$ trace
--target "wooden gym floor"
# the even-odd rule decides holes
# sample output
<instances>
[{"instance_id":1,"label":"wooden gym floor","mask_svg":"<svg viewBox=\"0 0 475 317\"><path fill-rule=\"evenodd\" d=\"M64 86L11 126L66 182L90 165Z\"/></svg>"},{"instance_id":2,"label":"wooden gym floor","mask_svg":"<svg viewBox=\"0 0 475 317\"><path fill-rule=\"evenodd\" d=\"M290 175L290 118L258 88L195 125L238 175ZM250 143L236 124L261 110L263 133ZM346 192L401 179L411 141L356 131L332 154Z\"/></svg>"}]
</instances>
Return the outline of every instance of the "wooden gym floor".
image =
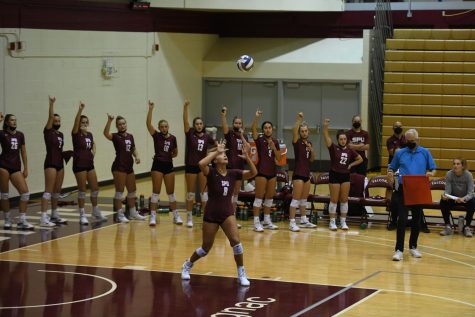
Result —
<instances>
[{"instance_id":1,"label":"wooden gym floor","mask_svg":"<svg viewBox=\"0 0 475 317\"><path fill-rule=\"evenodd\" d=\"M70 221L67 225L50 229L35 228L35 232L27 232L0 230L0 316L211 316L374 316L475 316L475 239L466 238L458 234L446 237L439 236L440 227L431 227L432 233L419 235L419 247L423 254L421 259L410 258L406 250L403 262L391 262L395 240L395 231L387 231L383 224L373 224L368 230L362 230L353 222L349 232L329 232L326 221L320 222L317 229L304 229L298 233L289 232L287 222L277 222L281 230L253 233L251 221L238 221L244 225L240 232L245 254L245 266L252 283L249 288L240 288L235 280L236 272L231 249L222 232L218 233L216 242L209 255L195 263L190 282L182 282L180 278L181 265L201 243L201 218L194 217L195 226L191 229L173 224L170 214L159 214L160 223L154 228L148 226L148 222L133 221L128 224L116 224L112 222L111 199L103 198L101 206L110 220L85 227L79 226L76 206L66 206L61 209L62 215ZM184 201L184 174L177 173L177 192L178 201ZM139 181L137 193L148 196L151 191L150 179ZM29 221L38 223L39 205L34 203L29 208ZM101 189L100 197L113 197L113 187ZM166 196L162 194L162 201L167 201ZM74 200L72 195L64 200Z\"/></svg>"}]
</instances>

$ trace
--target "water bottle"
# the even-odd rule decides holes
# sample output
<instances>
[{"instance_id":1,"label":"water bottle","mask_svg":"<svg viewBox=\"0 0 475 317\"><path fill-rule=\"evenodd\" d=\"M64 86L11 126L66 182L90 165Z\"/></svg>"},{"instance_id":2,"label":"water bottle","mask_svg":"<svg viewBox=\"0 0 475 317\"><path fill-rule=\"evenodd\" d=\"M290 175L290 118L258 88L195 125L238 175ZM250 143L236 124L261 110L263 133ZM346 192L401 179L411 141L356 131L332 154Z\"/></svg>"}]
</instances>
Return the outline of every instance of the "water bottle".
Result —
<instances>
[{"instance_id":1,"label":"water bottle","mask_svg":"<svg viewBox=\"0 0 475 317\"><path fill-rule=\"evenodd\" d=\"M463 233L464 223L464 216L460 215L462 216L459 216L458 221L458 231L459 233Z\"/></svg>"}]
</instances>

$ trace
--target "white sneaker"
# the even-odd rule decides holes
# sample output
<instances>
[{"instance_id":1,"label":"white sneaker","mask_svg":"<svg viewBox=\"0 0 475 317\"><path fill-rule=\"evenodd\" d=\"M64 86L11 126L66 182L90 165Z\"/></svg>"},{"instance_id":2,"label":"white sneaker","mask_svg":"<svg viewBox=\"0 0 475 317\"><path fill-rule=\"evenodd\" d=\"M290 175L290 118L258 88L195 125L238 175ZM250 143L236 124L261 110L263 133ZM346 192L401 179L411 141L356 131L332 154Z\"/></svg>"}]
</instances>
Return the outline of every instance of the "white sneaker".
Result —
<instances>
[{"instance_id":1,"label":"white sneaker","mask_svg":"<svg viewBox=\"0 0 475 317\"><path fill-rule=\"evenodd\" d=\"M188 228L192 228L193 226L192 216L191 215L187 215L187 221L186 225Z\"/></svg>"},{"instance_id":2,"label":"white sneaker","mask_svg":"<svg viewBox=\"0 0 475 317\"><path fill-rule=\"evenodd\" d=\"M103 217L101 210L98 208L93 208L92 215L92 216L95 220L102 221L107 221L107 219L104 215Z\"/></svg>"},{"instance_id":3,"label":"white sneaker","mask_svg":"<svg viewBox=\"0 0 475 317\"><path fill-rule=\"evenodd\" d=\"M173 223L178 225L182 225L183 223L183 222L179 214L178 213L174 213L173 218Z\"/></svg>"},{"instance_id":4,"label":"white sneaker","mask_svg":"<svg viewBox=\"0 0 475 317\"><path fill-rule=\"evenodd\" d=\"M182 267L182 271L181 276L182 280L190 280L190 273L192 266L193 268L193 263L188 260L187 260L183 263Z\"/></svg>"},{"instance_id":5,"label":"white sneaker","mask_svg":"<svg viewBox=\"0 0 475 317\"><path fill-rule=\"evenodd\" d=\"M4 229L6 230L10 230L12 227L12 223L11 216L9 216L5 215L4 224Z\"/></svg>"},{"instance_id":6,"label":"white sneaker","mask_svg":"<svg viewBox=\"0 0 475 317\"><path fill-rule=\"evenodd\" d=\"M21 219L20 217L20 221L17 224L17 229L20 230L33 230L34 228L34 226L27 222L26 219Z\"/></svg>"},{"instance_id":7,"label":"white sneaker","mask_svg":"<svg viewBox=\"0 0 475 317\"><path fill-rule=\"evenodd\" d=\"M399 261L403 260L403 253L401 252L402 251L396 250L392 258L393 261Z\"/></svg>"},{"instance_id":8,"label":"white sneaker","mask_svg":"<svg viewBox=\"0 0 475 317\"><path fill-rule=\"evenodd\" d=\"M289 224L289 230L293 232L299 232L300 230L299 226L296 225L295 221L291 221Z\"/></svg>"},{"instance_id":9,"label":"white sneaker","mask_svg":"<svg viewBox=\"0 0 475 317\"><path fill-rule=\"evenodd\" d=\"M118 212L117 217L118 222L123 223L129 223L129 219L123 214L125 213L119 213Z\"/></svg>"},{"instance_id":10,"label":"white sneaker","mask_svg":"<svg viewBox=\"0 0 475 317\"><path fill-rule=\"evenodd\" d=\"M344 230L349 230L349 228L346 222L347 221L340 221L341 229Z\"/></svg>"},{"instance_id":11,"label":"white sneaker","mask_svg":"<svg viewBox=\"0 0 475 317\"><path fill-rule=\"evenodd\" d=\"M264 229L260 222L255 222L254 225L254 231L259 232L263 232L264 230Z\"/></svg>"},{"instance_id":12,"label":"white sneaker","mask_svg":"<svg viewBox=\"0 0 475 317\"><path fill-rule=\"evenodd\" d=\"M410 249L410 252L411 256L415 257L416 258L421 258L422 256L422 255L418 250L414 248L415 249Z\"/></svg>"},{"instance_id":13,"label":"white sneaker","mask_svg":"<svg viewBox=\"0 0 475 317\"><path fill-rule=\"evenodd\" d=\"M89 223L87 218L85 214L81 215L80 216L80 225L88 225Z\"/></svg>"},{"instance_id":14,"label":"white sneaker","mask_svg":"<svg viewBox=\"0 0 475 317\"><path fill-rule=\"evenodd\" d=\"M250 281L249 281L245 272L244 268L242 268L238 274L238 281L241 286L250 286Z\"/></svg>"},{"instance_id":15,"label":"white sneaker","mask_svg":"<svg viewBox=\"0 0 475 317\"><path fill-rule=\"evenodd\" d=\"M43 227L55 227L56 225L55 223L51 222L48 216L46 215L42 215L40 219L40 226Z\"/></svg>"},{"instance_id":16,"label":"white sneaker","mask_svg":"<svg viewBox=\"0 0 475 317\"><path fill-rule=\"evenodd\" d=\"M147 218L141 215L136 210L135 212L131 212L129 218L132 220L140 220L142 221L146 219Z\"/></svg>"},{"instance_id":17,"label":"white sneaker","mask_svg":"<svg viewBox=\"0 0 475 317\"><path fill-rule=\"evenodd\" d=\"M330 219L329 226L329 230L333 231L337 231L336 220L334 219Z\"/></svg>"},{"instance_id":18,"label":"white sneaker","mask_svg":"<svg viewBox=\"0 0 475 317\"><path fill-rule=\"evenodd\" d=\"M275 225L271 222L273 221L264 221L263 223L263 227L266 229L273 230L277 230L278 228L279 227Z\"/></svg>"},{"instance_id":19,"label":"white sneaker","mask_svg":"<svg viewBox=\"0 0 475 317\"><path fill-rule=\"evenodd\" d=\"M151 226L155 226L156 224L156 214L152 213L151 213L149 221L149 225Z\"/></svg>"},{"instance_id":20,"label":"white sneaker","mask_svg":"<svg viewBox=\"0 0 475 317\"><path fill-rule=\"evenodd\" d=\"M58 213L54 213L54 212L51 214L50 221L56 224L67 224L67 220L60 217Z\"/></svg>"},{"instance_id":21,"label":"white sneaker","mask_svg":"<svg viewBox=\"0 0 475 317\"><path fill-rule=\"evenodd\" d=\"M237 228L240 229L242 228L242 225L238 223L237 224Z\"/></svg>"},{"instance_id":22,"label":"white sneaker","mask_svg":"<svg viewBox=\"0 0 475 317\"><path fill-rule=\"evenodd\" d=\"M308 221L303 223L301 222L300 221L299 227L304 228L315 228L318 226Z\"/></svg>"}]
</instances>

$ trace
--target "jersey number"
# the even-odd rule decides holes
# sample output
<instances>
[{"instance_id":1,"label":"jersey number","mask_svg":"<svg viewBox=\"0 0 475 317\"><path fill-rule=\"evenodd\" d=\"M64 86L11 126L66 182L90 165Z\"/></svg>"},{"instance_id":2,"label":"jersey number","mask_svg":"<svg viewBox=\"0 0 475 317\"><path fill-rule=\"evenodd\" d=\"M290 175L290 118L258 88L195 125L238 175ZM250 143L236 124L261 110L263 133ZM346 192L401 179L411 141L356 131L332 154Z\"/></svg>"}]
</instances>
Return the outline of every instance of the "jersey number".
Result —
<instances>
[{"instance_id":1,"label":"jersey number","mask_svg":"<svg viewBox=\"0 0 475 317\"><path fill-rule=\"evenodd\" d=\"M347 153L343 153L341 154L340 163L342 165L346 165L347 163L348 158Z\"/></svg>"},{"instance_id":2,"label":"jersey number","mask_svg":"<svg viewBox=\"0 0 475 317\"><path fill-rule=\"evenodd\" d=\"M11 141L11 149L13 150L17 150L18 148L18 142L16 138L12 138Z\"/></svg>"}]
</instances>

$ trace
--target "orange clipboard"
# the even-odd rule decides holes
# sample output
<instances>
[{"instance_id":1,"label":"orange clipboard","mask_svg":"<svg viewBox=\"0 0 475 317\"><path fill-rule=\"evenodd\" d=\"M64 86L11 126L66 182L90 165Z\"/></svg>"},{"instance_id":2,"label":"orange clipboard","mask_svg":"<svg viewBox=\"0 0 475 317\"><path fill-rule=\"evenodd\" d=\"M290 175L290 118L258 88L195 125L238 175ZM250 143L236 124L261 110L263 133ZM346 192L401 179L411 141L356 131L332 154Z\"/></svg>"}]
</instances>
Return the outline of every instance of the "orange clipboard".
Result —
<instances>
[{"instance_id":1,"label":"orange clipboard","mask_svg":"<svg viewBox=\"0 0 475 317\"><path fill-rule=\"evenodd\" d=\"M404 199L404 204L407 206L417 205L432 204L432 196L430 188L430 182L428 177L424 175L403 175L402 178L403 183Z\"/></svg>"}]
</instances>

